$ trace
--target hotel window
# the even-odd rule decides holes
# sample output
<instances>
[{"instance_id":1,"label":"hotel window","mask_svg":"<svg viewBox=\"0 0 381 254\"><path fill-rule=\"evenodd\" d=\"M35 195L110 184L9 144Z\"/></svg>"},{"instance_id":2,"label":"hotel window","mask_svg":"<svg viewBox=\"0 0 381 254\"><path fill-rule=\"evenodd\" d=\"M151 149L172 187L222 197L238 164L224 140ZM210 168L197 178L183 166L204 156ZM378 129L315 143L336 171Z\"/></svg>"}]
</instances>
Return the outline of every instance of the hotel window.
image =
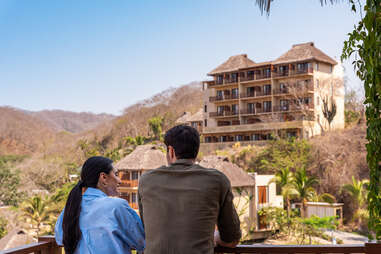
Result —
<instances>
[{"instance_id":1,"label":"hotel window","mask_svg":"<svg viewBox=\"0 0 381 254\"><path fill-rule=\"evenodd\" d=\"M263 103L264 112L271 112L272 110L271 106L272 108L272 102L270 101L266 101L264 102Z\"/></svg>"},{"instance_id":2,"label":"hotel window","mask_svg":"<svg viewBox=\"0 0 381 254\"><path fill-rule=\"evenodd\" d=\"M218 105L217 110L218 115L222 115L224 111L224 106L219 106Z\"/></svg>"},{"instance_id":3,"label":"hotel window","mask_svg":"<svg viewBox=\"0 0 381 254\"><path fill-rule=\"evenodd\" d=\"M267 197L267 186L259 186L257 187L258 199L258 204L263 204L267 203L268 198Z\"/></svg>"},{"instance_id":4,"label":"hotel window","mask_svg":"<svg viewBox=\"0 0 381 254\"><path fill-rule=\"evenodd\" d=\"M238 104L233 104L232 107L232 113L234 114L238 114Z\"/></svg>"},{"instance_id":5,"label":"hotel window","mask_svg":"<svg viewBox=\"0 0 381 254\"><path fill-rule=\"evenodd\" d=\"M254 77L254 71L248 71L247 74L248 79L253 79Z\"/></svg>"},{"instance_id":6,"label":"hotel window","mask_svg":"<svg viewBox=\"0 0 381 254\"><path fill-rule=\"evenodd\" d=\"M198 125L198 123L196 122L191 122L191 126L195 129L197 129Z\"/></svg>"},{"instance_id":7,"label":"hotel window","mask_svg":"<svg viewBox=\"0 0 381 254\"><path fill-rule=\"evenodd\" d=\"M248 103L247 105L248 113L255 113L255 108L254 110L255 104L253 103Z\"/></svg>"},{"instance_id":8,"label":"hotel window","mask_svg":"<svg viewBox=\"0 0 381 254\"><path fill-rule=\"evenodd\" d=\"M260 134L253 134L252 137L253 140L256 141L260 140Z\"/></svg>"},{"instance_id":9,"label":"hotel window","mask_svg":"<svg viewBox=\"0 0 381 254\"><path fill-rule=\"evenodd\" d=\"M223 75L218 75L217 78L217 82L218 84L222 84L223 82Z\"/></svg>"},{"instance_id":10,"label":"hotel window","mask_svg":"<svg viewBox=\"0 0 381 254\"><path fill-rule=\"evenodd\" d=\"M217 92L217 98L222 99L223 99L223 91L219 90Z\"/></svg>"},{"instance_id":11,"label":"hotel window","mask_svg":"<svg viewBox=\"0 0 381 254\"><path fill-rule=\"evenodd\" d=\"M133 171L132 174L132 180L137 180L138 178L139 173L138 175L139 172L137 171Z\"/></svg>"},{"instance_id":12,"label":"hotel window","mask_svg":"<svg viewBox=\"0 0 381 254\"><path fill-rule=\"evenodd\" d=\"M319 79L316 79L316 87L319 88Z\"/></svg>"},{"instance_id":13,"label":"hotel window","mask_svg":"<svg viewBox=\"0 0 381 254\"><path fill-rule=\"evenodd\" d=\"M287 100L280 100L280 110L283 111L288 111L289 109L289 101Z\"/></svg>"},{"instance_id":14,"label":"hotel window","mask_svg":"<svg viewBox=\"0 0 381 254\"><path fill-rule=\"evenodd\" d=\"M264 85L264 95L270 95L271 93L271 86L269 83L268 85Z\"/></svg>"},{"instance_id":15,"label":"hotel window","mask_svg":"<svg viewBox=\"0 0 381 254\"><path fill-rule=\"evenodd\" d=\"M231 81L233 82L237 82L238 80L238 73L232 73L231 76Z\"/></svg>"},{"instance_id":16,"label":"hotel window","mask_svg":"<svg viewBox=\"0 0 381 254\"><path fill-rule=\"evenodd\" d=\"M207 119L204 119L204 126L207 127Z\"/></svg>"},{"instance_id":17,"label":"hotel window","mask_svg":"<svg viewBox=\"0 0 381 254\"><path fill-rule=\"evenodd\" d=\"M334 72L333 71L333 65L330 65L330 73Z\"/></svg>"},{"instance_id":18,"label":"hotel window","mask_svg":"<svg viewBox=\"0 0 381 254\"><path fill-rule=\"evenodd\" d=\"M236 135L235 137L235 141L242 141L243 138L242 135Z\"/></svg>"},{"instance_id":19,"label":"hotel window","mask_svg":"<svg viewBox=\"0 0 381 254\"><path fill-rule=\"evenodd\" d=\"M316 63L315 66L316 71L319 71L319 63Z\"/></svg>"},{"instance_id":20,"label":"hotel window","mask_svg":"<svg viewBox=\"0 0 381 254\"><path fill-rule=\"evenodd\" d=\"M136 203L137 201L137 193L132 193L131 197L132 195L132 203Z\"/></svg>"},{"instance_id":21,"label":"hotel window","mask_svg":"<svg viewBox=\"0 0 381 254\"><path fill-rule=\"evenodd\" d=\"M207 105L204 105L204 112L207 112Z\"/></svg>"},{"instance_id":22,"label":"hotel window","mask_svg":"<svg viewBox=\"0 0 381 254\"><path fill-rule=\"evenodd\" d=\"M271 73L271 69L269 68L268 68L264 69L265 78L266 77L270 77Z\"/></svg>"},{"instance_id":23,"label":"hotel window","mask_svg":"<svg viewBox=\"0 0 381 254\"><path fill-rule=\"evenodd\" d=\"M238 98L238 88L234 88L233 90L232 88L232 97L233 99Z\"/></svg>"}]
</instances>

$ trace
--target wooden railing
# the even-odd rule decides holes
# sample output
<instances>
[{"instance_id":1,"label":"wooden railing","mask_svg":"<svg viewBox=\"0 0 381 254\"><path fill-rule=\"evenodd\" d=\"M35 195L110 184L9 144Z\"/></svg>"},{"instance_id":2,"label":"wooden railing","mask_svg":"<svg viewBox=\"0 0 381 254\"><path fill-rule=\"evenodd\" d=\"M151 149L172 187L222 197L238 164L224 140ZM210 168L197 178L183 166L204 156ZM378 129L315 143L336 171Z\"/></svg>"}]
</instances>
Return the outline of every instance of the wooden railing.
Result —
<instances>
[{"instance_id":1,"label":"wooden railing","mask_svg":"<svg viewBox=\"0 0 381 254\"><path fill-rule=\"evenodd\" d=\"M249 253L259 253L263 254L278 253L285 253L289 254L302 253L338 253L347 254L354 253L377 254L381 254L381 243L364 243L366 244L348 245L240 245L235 248L216 247L214 251L216 253L234 253L238 254ZM62 247L57 245L53 236L43 236L45 237L40 237L38 243L34 243L3 251L0 251L0 254L26 254L30 253L39 254L62 254Z\"/></svg>"},{"instance_id":2,"label":"wooden railing","mask_svg":"<svg viewBox=\"0 0 381 254\"><path fill-rule=\"evenodd\" d=\"M138 187L138 180L136 179L134 180L121 180L122 183L119 185L122 187Z\"/></svg>"}]
</instances>

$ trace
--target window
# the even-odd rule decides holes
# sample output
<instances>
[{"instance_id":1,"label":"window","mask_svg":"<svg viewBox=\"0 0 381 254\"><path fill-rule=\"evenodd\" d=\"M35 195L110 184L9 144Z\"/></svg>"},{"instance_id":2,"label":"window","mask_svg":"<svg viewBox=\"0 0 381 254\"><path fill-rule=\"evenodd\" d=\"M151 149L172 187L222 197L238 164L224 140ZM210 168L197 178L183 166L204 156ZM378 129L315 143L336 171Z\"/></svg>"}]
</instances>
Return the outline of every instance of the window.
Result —
<instances>
[{"instance_id":1,"label":"window","mask_svg":"<svg viewBox=\"0 0 381 254\"><path fill-rule=\"evenodd\" d=\"M195 129L197 129L198 125L198 123L196 122L191 122L191 126Z\"/></svg>"},{"instance_id":2,"label":"window","mask_svg":"<svg viewBox=\"0 0 381 254\"><path fill-rule=\"evenodd\" d=\"M316 79L316 88L319 88L319 79Z\"/></svg>"},{"instance_id":3,"label":"window","mask_svg":"<svg viewBox=\"0 0 381 254\"><path fill-rule=\"evenodd\" d=\"M232 113L234 114L238 114L238 104L233 104L232 107Z\"/></svg>"},{"instance_id":4,"label":"window","mask_svg":"<svg viewBox=\"0 0 381 254\"><path fill-rule=\"evenodd\" d=\"M265 112L271 112L272 110L272 102L270 101L267 101L263 102L264 113Z\"/></svg>"},{"instance_id":5,"label":"window","mask_svg":"<svg viewBox=\"0 0 381 254\"><path fill-rule=\"evenodd\" d=\"M289 109L289 101L287 100L280 100L280 111L288 111Z\"/></svg>"},{"instance_id":6,"label":"window","mask_svg":"<svg viewBox=\"0 0 381 254\"><path fill-rule=\"evenodd\" d=\"M224 110L224 106L218 106L217 109L217 114L219 115L223 115Z\"/></svg>"},{"instance_id":7,"label":"window","mask_svg":"<svg viewBox=\"0 0 381 254\"><path fill-rule=\"evenodd\" d=\"M271 93L271 84L266 84L268 85L264 85L264 95L270 95Z\"/></svg>"},{"instance_id":8,"label":"window","mask_svg":"<svg viewBox=\"0 0 381 254\"><path fill-rule=\"evenodd\" d=\"M316 97L316 105L319 106L320 105L320 101L319 97Z\"/></svg>"},{"instance_id":9,"label":"window","mask_svg":"<svg viewBox=\"0 0 381 254\"><path fill-rule=\"evenodd\" d=\"M137 193L132 193L131 197L132 195L132 202L130 203L137 203Z\"/></svg>"},{"instance_id":10,"label":"window","mask_svg":"<svg viewBox=\"0 0 381 254\"><path fill-rule=\"evenodd\" d=\"M138 178L139 172L137 171L133 171L132 174L132 180L137 180Z\"/></svg>"},{"instance_id":11,"label":"window","mask_svg":"<svg viewBox=\"0 0 381 254\"><path fill-rule=\"evenodd\" d=\"M311 98L309 97L305 97L303 102L304 104L309 105L311 101Z\"/></svg>"},{"instance_id":12,"label":"window","mask_svg":"<svg viewBox=\"0 0 381 254\"><path fill-rule=\"evenodd\" d=\"M207 112L207 105L204 105L204 112Z\"/></svg>"},{"instance_id":13,"label":"window","mask_svg":"<svg viewBox=\"0 0 381 254\"><path fill-rule=\"evenodd\" d=\"M121 179L122 181L125 180L130 180L130 172L119 172L123 175L121 175Z\"/></svg>"},{"instance_id":14,"label":"window","mask_svg":"<svg viewBox=\"0 0 381 254\"><path fill-rule=\"evenodd\" d=\"M218 98L222 99L223 97L223 91L221 90L217 90L217 98Z\"/></svg>"},{"instance_id":15,"label":"window","mask_svg":"<svg viewBox=\"0 0 381 254\"><path fill-rule=\"evenodd\" d=\"M252 137L253 140L256 141L260 140L260 134L253 134Z\"/></svg>"},{"instance_id":16,"label":"window","mask_svg":"<svg viewBox=\"0 0 381 254\"><path fill-rule=\"evenodd\" d=\"M319 63L316 63L315 66L316 71L319 71Z\"/></svg>"},{"instance_id":17,"label":"window","mask_svg":"<svg viewBox=\"0 0 381 254\"><path fill-rule=\"evenodd\" d=\"M248 71L247 74L247 76L249 80L254 78L254 71Z\"/></svg>"},{"instance_id":18,"label":"window","mask_svg":"<svg viewBox=\"0 0 381 254\"><path fill-rule=\"evenodd\" d=\"M247 107L248 112L246 113L255 113L255 104L253 103L249 103L248 102Z\"/></svg>"},{"instance_id":19,"label":"window","mask_svg":"<svg viewBox=\"0 0 381 254\"><path fill-rule=\"evenodd\" d=\"M280 184L276 183L276 195L282 195L282 189Z\"/></svg>"},{"instance_id":20,"label":"window","mask_svg":"<svg viewBox=\"0 0 381 254\"><path fill-rule=\"evenodd\" d=\"M242 141L243 137L242 135L236 135L235 137L235 141Z\"/></svg>"},{"instance_id":21,"label":"window","mask_svg":"<svg viewBox=\"0 0 381 254\"><path fill-rule=\"evenodd\" d=\"M238 88L234 88L233 90L232 88L232 98L234 99L238 98Z\"/></svg>"},{"instance_id":22,"label":"window","mask_svg":"<svg viewBox=\"0 0 381 254\"><path fill-rule=\"evenodd\" d=\"M333 69L333 65L330 65L330 73L332 73Z\"/></svg>"},{"instance_id":23,"label":"window","mask_svg":"<svg viewBox=\"0 0 381 254\"><path fill-rule=\"evenodd\" d=\"M257 187L258 195L258 204L263 204L267 203L267 186L259 186Z\"/></svg>"},{"instance_id":24,"label":"window","mask_svg":"<svg viewBox=\"0 0 381 254\"><path fill-rule=\"evenodd\" d=\"M217 78L217 82L218 84L222 84L223 82L223 75L218 75Z\"/></svg>"},{"instance_id":25,"label":"window","mask_svg":"<svg viewBox=\"0 0 381 254\"><path fill-rule=\"evenodd\" d=\"M233 82L237 82L238 80L238 73L232 73L231 76L231 81Z\"/></svg>"},{"instance_id":26,"label":"window","mask_svg":"<svg viewBox=\"0 0 381 254\"><path fill-rule=\"evenodd\" d=\"M207 127L207 119L204 119L204 126Z\"/></svg>"},{"instance_id":27,"label":"window","mask_svg":"<svg viewBox=\"0 0 381 254\"><path fill-rule=\"evenodd\" d=\"M264 68L264 73L265 77L270 77L271 73L271 69L270 68L266 68L265 70Z\"/></svg>"}]
</instances>

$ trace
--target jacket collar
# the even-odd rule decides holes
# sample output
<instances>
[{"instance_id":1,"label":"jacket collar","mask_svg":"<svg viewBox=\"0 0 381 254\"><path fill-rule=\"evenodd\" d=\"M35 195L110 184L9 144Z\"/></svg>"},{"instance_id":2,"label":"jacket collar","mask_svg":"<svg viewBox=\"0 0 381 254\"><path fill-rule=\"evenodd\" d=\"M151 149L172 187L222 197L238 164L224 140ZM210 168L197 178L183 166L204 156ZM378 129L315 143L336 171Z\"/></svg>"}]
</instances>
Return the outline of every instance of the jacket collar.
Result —
<instances>
[{"instance_id":1,"label":"jacket collar","mask_svg":"<svg viewBox=\"0 0 381 254\"><path fill-rule=\"evenodd\" d=\"M176 160L173 164L172 162L171 166L180 165L184 165L189 166L194 164L194 160L190 159L180 159Z\"/></svg>"},{"instance_id":2,"label":"jacket collar","mask_svg":"<svg viewBox=\"0 0 381 254\"><path fill-rule=\"evenodd\" d=\"M88 187L84 194L83 193L83 198L92 198L107 197L107 195L103 192L100 190L96 188Z\"/></svg>"}]
</instances>

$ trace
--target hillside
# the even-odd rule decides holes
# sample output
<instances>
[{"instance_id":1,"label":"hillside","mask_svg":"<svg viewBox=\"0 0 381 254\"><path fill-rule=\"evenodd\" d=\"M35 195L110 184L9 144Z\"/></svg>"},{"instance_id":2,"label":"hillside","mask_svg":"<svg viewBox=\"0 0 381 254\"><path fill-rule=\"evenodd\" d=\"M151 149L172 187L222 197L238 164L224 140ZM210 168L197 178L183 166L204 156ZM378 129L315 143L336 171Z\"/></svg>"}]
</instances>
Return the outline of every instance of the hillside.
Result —
<instances>
[{"instance_id":1,"label":"hillside","mask_svg":"<svg viewBox=\"0 0 381 254\"><path fill-rule=\"evenodd\" d=\"M5 154L29 154L42 151L47 148L48 145L51 144L55 137L54 131L46 123L35 117L13 108L7 107L0 107L0 155Z\"/></svg>"},{"instance_id":2,"label":"hillside","mask_svg":"<svg viewBox=\"0 0 381 254\"><path fill-rule=\"evenodd\" d=\"M139 135L148 136L150 135L148 124L148 120L153 117L158 116L163 117L163 131L174 125L175 121L186 111L194 113L202 107L202 88L200 82L193 82L187 85L184 85L178 88L170 88L150 98L126 108L123 115L114 119L111 121L100 126L81 137L91 140L95 138L103 141L104 145L108 147L115 147L124 138L130 136L134 137Z\"/></svg>"},{"instance_id":3,"label":"hillside","mask_svg":"<svg viewBox=\"0 0 381 254\"><path fill-rule=\"evenodd\" d=\"M48 124L50 128L58 132L61 131L65 131L73 133L79 133L88 130L92 129L103 123L111 120L115 118L115 116L108 114L96 114L88 112L81 112L79 113L61 110L44 110L35 112L28 111L26 112L40 119Z\"/></svg>"}]
</instances>

